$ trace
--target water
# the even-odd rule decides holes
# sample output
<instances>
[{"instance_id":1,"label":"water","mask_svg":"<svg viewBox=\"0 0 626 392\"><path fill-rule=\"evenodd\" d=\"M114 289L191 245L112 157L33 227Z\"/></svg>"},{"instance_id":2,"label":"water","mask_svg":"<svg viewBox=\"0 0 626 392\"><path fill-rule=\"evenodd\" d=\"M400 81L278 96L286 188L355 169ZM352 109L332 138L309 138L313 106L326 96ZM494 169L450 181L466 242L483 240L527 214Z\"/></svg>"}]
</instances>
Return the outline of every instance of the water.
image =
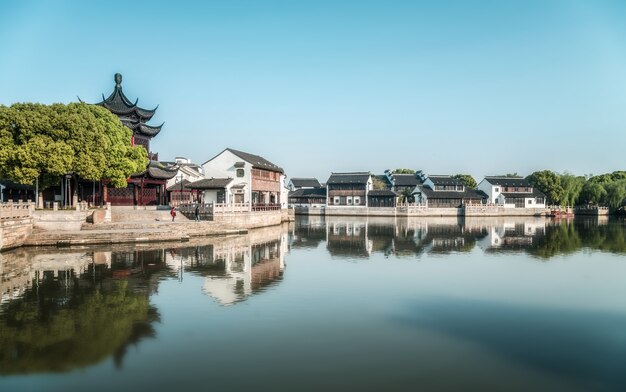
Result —
<instances>
[{"instance_id":1,"label":"water","mask_svg":"<svg viewBox=\"0 0 626 392\"><path fill-rule=\"evenodd\" d=\"M371 219L337 217L300 219L293 225L256 230L247 235L196 240L190 243L60 249L20 249L0 254L2 302L0 306L0 391L133 390L292 390L365 391L396 390L626 390L626 224L620 220L553 221L531 218L485 219Z\"/></svg>"}]
</instances>

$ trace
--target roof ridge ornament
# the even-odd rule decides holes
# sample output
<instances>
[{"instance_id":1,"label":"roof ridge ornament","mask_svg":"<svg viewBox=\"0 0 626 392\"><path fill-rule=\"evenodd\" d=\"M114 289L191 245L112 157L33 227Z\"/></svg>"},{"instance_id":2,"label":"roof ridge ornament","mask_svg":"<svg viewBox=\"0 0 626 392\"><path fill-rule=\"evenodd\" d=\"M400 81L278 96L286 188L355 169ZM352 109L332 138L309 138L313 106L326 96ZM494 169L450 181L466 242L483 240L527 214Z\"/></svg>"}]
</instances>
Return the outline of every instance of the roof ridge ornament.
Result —
<instances>
[{"instance_id":1,"label":"roof ridge ornament","mask_svg":"<svg viewBox=\"0 0 626 392\"><path fill-rule=\"evenodd\" d=\"M116 87L121 87L122 79L122 74L120 73L115 73L114 78L115 84L116 82Z\"/></svg>"}]
</instances>

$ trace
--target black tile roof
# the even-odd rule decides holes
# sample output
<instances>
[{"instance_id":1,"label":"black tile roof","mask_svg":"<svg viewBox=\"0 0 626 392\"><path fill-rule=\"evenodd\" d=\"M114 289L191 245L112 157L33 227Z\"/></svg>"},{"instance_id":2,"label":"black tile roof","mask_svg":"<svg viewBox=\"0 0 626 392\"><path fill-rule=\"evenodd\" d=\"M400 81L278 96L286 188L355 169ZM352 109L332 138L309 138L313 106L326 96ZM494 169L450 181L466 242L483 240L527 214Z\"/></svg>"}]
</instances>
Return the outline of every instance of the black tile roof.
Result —
<instances>
[{"instance_id":1,"label":"black tile roof","mask_svg":"<svg viewBox=\"0 0 626 392\"><path fill-rule=\"evenodd\" d=\"M394 192L390 190L372 190L368 192L368 196L372 196L376 197L387 196L394 197L398 195Z\"/></svg>"},{"instance_id":2,"label":"black tile roof","mask_svg":"<svg viewBox=\"0 0 626 392\"><path fill-rule=\"evenodd\" d=\"M150 137L156 136L160 132L163 125L155 126L151 126L145 123L153 117L157 108L151 109L145 109L137 106L138 98L134 103L125 96L122 89L122 75L118 73L114 77L116 85L113 92L107 99L102 95L103 100L96 104L105 108L120 117L121 122L135 132Z\"/></svg>"},{"instance_id":3,"label":"black tile roof","mask_svg":"<svg viewBox=\"0 0 626 392\"><path fill-rule=\"evenodd\" d=\"M530 187L532 186L525 178L519 177L492 176L486 176L484 180L493 185L505 186L522 187Z\"/></svg>"},{"instance_id":4,"label":"black tile roof","mask_svg":"<svg viewBox=\"0 0 626 392\"><path fill-rule=\"evenodd\" d=\"M227 187L233 180L232 178L210 178L208 179L203 179L193 182L188 186L192 189L223 189Z\"/></svg>"},{"instance_id":5,"label":"black tile roof","mask_svg":"<svg viewBox=\"0 0 626 392\"><path fill-rule=\"evenodd\" d=\"M17 183L7 179L0 179L0 185L1 185L9 189L18 190L34 190L36 186L32 185L26 185Z\"/></svg>"},{"instance_id":6,"label":"black tile roof","mask_svg":"<svg viewBox=\"0 0 626 392\"><path fill-rule=\"evenodd\" d=\"M180 191L181 189L181 182L178 182L165 189L168 191ZM189 184L192 182L186 179L183 179L182 182L182 190L190 190Z\"/></svg>"},{"instance_id":7,"label":"black tile roof","mask_svg":"<svg viewBox=\"0 0 626 392\"><path fill-rule=\"evenodd\" d=\"M315 188L319 188L322 186L316 178L293 178L290 180L294 187L300 188L303 187Z\"/></svg>"},{"instance_id":8,"label":"black tile roof","mask_svg":"<svg viewBox=\"0 0 626 392\"><path fill-rule=\"evenodd\" d=\"M331 173L331 175L327 181L327 185L340 184L366 184L371 176L371 172L353 172L351 173Z\"/></svg>"},{"instance_id":9,"label":"black tile roof","mask_svg":"<svg viewBox=\"0 0 626 392\"><path fill-rule=\"evenodd\" d=\"M244 160L251 164L255 168L263 169L272 171L277 172L284 173L284 170L280 167L260 156L244 152L230 148L227 148L227 150Z\"/></svg>"},{"instance_id":10,"label":"black tile roof","mask_svg":"<svg viewBox=\"0 0 626 392\"><path fill-rule=\"evenodd\" d=\"M132 174L131 178L132 177L140 177L147 174L149 176L155 179L170 179L176 176L178 172L178 165L166 162L162 162L158 161L150 160L145 170L139 173Z\"/></svg>"},{"instance_id":11,"label":"black tile roof","mask_svg":"<svg viewBox=\"0 0 626 392\"><path fill-rule=\"evenodd\" d=\"M392 176L394 183L395 186L417 186L419 182L417 179L415 174L393 174Z\"/></svg>"},{"instance_id":12,"label":"black tile roof","mask_svg":"<svg viewBox=\"0 0 626 392\"><path fill-rule=\"evenodd\" d=\"M447 175L428 175L427 178L431 180L435 185L463 185L464 187L464 183L460 180Z\"/></svg>"},{"instance_id":13,"label":"black tile roof","mask_svg":"<svg viewBox=\"0 0 626 392\"><path fill-rule=\"evenodd\" d=\"M317 197L321 197L325 198L326 196L326 189L324 188L313 188L311 189L300 189L290 192L289 193L288 197L291 198L304 198Z\"/></svg>"}]
</instances>

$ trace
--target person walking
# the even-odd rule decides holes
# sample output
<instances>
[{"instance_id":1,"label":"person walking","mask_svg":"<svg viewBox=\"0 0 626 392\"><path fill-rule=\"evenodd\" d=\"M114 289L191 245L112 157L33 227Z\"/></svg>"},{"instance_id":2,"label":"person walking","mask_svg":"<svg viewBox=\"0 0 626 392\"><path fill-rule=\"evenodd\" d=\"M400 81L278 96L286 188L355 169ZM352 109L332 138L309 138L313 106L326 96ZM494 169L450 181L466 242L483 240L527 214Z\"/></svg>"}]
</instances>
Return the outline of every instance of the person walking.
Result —
<instances>
[{"instance_id":1,"label":"person walking","mask_svg":"<svg viewBox=\"0 0 626 392\"><path fill-rule=\"evenodd\" d=\"M175 207L172 207L170 213L170 214L172 217L172 222L174 222L176 215Z\"/></svg>"},{"instance_id":2,"label":"person walking","mask_svg":"<svg viewBox=\"0 0 626 392\"><path fill-rule=\"evenodd\" d=\"M199 203L197 203L195 207L195 221L198 222L200 221L200 216Z\"/></svg>"}]
</instances>

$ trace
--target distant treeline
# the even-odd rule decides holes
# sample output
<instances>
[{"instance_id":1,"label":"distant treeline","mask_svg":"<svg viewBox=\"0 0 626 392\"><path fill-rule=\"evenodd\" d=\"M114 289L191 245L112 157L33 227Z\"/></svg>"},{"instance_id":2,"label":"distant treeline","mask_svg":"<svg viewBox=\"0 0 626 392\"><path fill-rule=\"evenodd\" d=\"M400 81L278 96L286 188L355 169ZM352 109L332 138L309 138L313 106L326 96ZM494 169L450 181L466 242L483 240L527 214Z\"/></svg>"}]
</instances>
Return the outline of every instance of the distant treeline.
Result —
<instances>
[{"instance_id":1,"label":"distant treeline","mask_svg":"<svg viewBox=\"0 0 626 392\"><path fill-rule=\"evenodd\" d=\"M561 174L553 172L549 170L537 171L527 177L530 183L546 195L549 203L565 206L600 205L617 209L624 206L626 198L626 171L617 171L610 173L592 176L577 176L567 173Z\"/></svg>"}]
</instances>

